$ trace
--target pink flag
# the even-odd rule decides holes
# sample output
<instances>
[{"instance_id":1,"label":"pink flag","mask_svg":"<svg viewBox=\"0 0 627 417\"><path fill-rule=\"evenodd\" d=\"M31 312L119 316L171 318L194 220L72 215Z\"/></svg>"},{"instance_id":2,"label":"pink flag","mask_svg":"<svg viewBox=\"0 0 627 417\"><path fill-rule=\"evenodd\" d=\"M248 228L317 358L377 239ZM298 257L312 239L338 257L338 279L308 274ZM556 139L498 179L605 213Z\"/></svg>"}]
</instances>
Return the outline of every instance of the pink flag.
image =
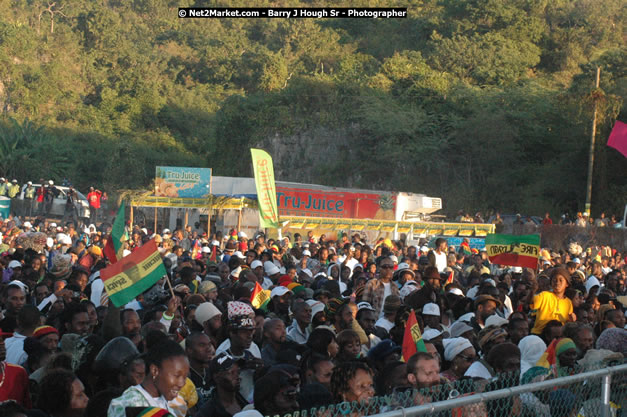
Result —
<instances>
[{"instance_id":1,"label":"pink flag","mask_svg":"<svg viewBox=\"0 0 627 417\"><path fill-rule=\"evenodd\" d=\"M614 148L620 152L623 156L627 157L627 124L624 123L617 120L611 133L608 141L607 145Z\"/></svg>"}]
</instances>

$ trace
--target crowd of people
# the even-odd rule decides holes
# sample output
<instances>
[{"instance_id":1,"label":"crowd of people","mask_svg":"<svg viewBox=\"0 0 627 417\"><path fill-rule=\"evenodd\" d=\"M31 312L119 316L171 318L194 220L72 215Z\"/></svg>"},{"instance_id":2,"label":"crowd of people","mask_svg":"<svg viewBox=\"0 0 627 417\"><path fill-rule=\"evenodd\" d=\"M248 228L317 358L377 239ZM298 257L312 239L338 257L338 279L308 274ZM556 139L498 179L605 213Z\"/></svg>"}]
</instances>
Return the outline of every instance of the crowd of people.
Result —
<instances>
[{"instance_id":1,"label":"crowd of people","mask_svg":"<svg viewBox=\"0 0 627 417\"><path fill-rule=\"evenodd\" d=\"M383 396L403 398L405 407L574 374L592 368L622 362L627 350L625 323L627 299L625 254L604 246L563 250L541 249L537 270L491 264L483 248L450 247L444 238L416 246L388 239L367 242L362 236L342 234L336 239L295 234L280 239L234 231L210 236L189 226L172 231L127 225L126 256L154 238L168 275L123 308L109 302L100 273L109 263L102 253L111 232L92 225L76 230L74 224L60 225L40 219L31 222L12 217L0 224L1 317L0 330L0 416L192 416L203 417L279 415L337 404L338 414L365 415L391 410L395 403L376 401ZM499 407L486 403L460 410L459 415L488 416L568 416L580 414L601 394L565 388L543 395L526 394L498 402ZM425 347L409 357L403 357L403 341L407 319L414 311ZM626 399L618 393L611 398L615 405Z\"/></svg>"}]
</instances>

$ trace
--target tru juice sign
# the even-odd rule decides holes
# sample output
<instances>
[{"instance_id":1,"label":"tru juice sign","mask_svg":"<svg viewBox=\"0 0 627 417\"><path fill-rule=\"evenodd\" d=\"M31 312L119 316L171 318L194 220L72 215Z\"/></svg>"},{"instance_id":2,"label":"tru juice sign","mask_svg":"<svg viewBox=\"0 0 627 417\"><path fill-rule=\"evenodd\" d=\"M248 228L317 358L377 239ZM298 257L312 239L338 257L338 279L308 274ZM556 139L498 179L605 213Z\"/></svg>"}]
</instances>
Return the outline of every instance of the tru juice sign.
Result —
<instances>
[{"instance_id":1,"label":"tru juice sign","mask_svg":"<svg viewBox=\"0 0 627 417\"><path fill-rule=\"evenodd\" d=\"M313 190L304 188L289 188L277 186L277 204L280 215L289 216L318 217L365 219L372 219L393 220L395 216L395 196L388 194L383 194L375 192L369 193Z\"/></svg>"}]
</instances>

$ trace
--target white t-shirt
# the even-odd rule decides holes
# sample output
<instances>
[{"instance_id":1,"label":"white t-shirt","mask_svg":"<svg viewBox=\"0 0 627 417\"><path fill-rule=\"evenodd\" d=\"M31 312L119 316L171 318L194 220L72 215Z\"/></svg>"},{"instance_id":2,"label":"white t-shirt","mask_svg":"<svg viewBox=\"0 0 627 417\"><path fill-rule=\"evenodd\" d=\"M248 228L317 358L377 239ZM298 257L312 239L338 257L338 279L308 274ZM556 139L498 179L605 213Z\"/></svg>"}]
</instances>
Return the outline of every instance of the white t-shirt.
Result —
<instances>
[{"instance_id":1,"label":"white t-shirt","mask_svg":"<svg viewBox=\"0 0 627 417\"><path fill-rule=\"evenodd\" d=\"M385 304L385 300L389 295L393 295L391 293L391 283L383 283L384 287L383 303L384 302ZM384 316L383 306L382 306L379 317L379 319L382 319Z\"/></svg>"},{"instance_id":2,"label":"white t-shirt","mask_svg":"<svg viewBox=\"0 0 627 417\"><path fill-rule=\"evenodd\" d=\"M444 272L447 267L447 254L443 252L442 251L439 255L437 251L434 251L435 259L435 265L440 273Z\"/></svg>"}]
</instances>

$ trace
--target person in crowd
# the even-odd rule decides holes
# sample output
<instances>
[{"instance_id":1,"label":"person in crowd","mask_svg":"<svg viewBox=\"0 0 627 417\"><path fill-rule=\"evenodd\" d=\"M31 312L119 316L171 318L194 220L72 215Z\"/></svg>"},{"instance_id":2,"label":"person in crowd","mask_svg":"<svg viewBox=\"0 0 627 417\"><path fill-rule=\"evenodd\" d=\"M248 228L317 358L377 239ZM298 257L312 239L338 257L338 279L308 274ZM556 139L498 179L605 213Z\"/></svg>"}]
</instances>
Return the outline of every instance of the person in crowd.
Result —
<instances>
[{"instance_id":1,"label":"person in crowd","mask_svg":"<svg viewBox=\"0 0 627 417\"><path fill-rule=\"evenodd\" d=\"M79 417L83 416L87 407L89 399L86 394L84 385L78 377L70 371L61 369L57 369L50 372L44 376L39 387L39 396L37 405L39 409L46 413L51 417Z\"/></svg>"},{"instance_id":2,"label":"person in crowd","mask_svg":"<svg viewBox=\"0 0 627 417\"><path fill-rule=\"evenodd\" d=\"M227 353L223 352L212 359L209 365L209 370L212 380L213 389L209 394L209 398L199 410L195 417L229 417L241 411L248 403L240 393L240 368L243 364L242 361L238 361L233 358Z\"/></svg>"}]
</instances>

